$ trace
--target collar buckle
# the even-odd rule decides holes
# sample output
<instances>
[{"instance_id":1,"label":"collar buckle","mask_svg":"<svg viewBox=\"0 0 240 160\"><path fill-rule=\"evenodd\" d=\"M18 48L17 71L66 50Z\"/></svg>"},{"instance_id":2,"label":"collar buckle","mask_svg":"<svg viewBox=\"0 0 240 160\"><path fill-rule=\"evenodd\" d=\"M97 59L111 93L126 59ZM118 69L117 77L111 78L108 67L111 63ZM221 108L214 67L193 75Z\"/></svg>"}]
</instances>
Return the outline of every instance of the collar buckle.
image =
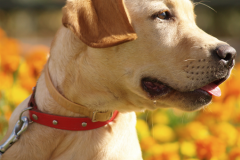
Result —
<instances>
[{"instance_id":1,"label":"collar buckle","mask_svg":"<svg viewBox=\"0 0 240 160\"><path fill-rule=\"evenodd\" d=\"M109 116L110 117L108 117L102 121L105 121L110 120L113 116L113 110L110 114L110 115L108 113L110 112L106 112L94 111L93 114L92 118L92 122L97 122L102 120L97 120L96 115L98 114L96 113L104 114L108 114Z\"/></svg>"}]
</instances>

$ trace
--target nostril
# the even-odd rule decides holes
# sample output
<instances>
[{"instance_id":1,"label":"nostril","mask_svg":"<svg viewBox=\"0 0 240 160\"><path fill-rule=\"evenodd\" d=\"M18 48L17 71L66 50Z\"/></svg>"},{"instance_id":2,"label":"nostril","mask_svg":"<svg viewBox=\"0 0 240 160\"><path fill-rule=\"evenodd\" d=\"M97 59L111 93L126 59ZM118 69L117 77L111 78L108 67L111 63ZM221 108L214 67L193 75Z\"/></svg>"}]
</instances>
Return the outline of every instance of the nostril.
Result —
<instances>
[{"instance_id":1,"label":"nostril","mask_svg":"<svg viewBox=\"0 0 240 160\"><path fill-rule=\"evenodd\" d=\"M236 54L236 50L232 47L228 45L222 45L218 47L217 48L215 51L219 58L224 60L228 62L229 61L231 61L235 58Z\"/></svg>"},{"instance_id":2,"label":"nostril","mask_svg":"<svg viewBox=\"0 0 240 160\"><path fill-rule=\"evenodd\" d=\"M224 60L229 61L233 59L234 58L232 54L231 53L227 53L226 58L225 56Z\"/></svg>"}]
</instances>

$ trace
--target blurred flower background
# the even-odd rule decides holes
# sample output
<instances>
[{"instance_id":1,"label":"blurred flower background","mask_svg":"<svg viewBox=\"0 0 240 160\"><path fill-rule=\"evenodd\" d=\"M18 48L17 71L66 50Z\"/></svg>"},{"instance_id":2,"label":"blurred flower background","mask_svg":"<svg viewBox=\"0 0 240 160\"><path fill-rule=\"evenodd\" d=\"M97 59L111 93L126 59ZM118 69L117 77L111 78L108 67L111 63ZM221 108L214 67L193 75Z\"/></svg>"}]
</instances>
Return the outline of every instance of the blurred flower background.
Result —
<instances>
[{"instance_id":1,"label":"blurred flower background","mask_svg":"<svg viewBox=\"0 0 240 160\"><path fill-rule=\"evenodd\" d=\"M138 113L137 130L139 139L143 153L144 160L240 160L240 64L237 63L229 80L221 85L222 96L214 99L212 104L200 111L189 113L184 113L180 111L171 109L161 109L154 111L147 111L144 113ZM0 0L0 102L0 140L6 132L9 119L15 107L31 94L32 87L34 87L48 56L51 41L55 33L61 24L61 8L65 2L64 0ZM240 50L240 1L234 0L212 0L207 2L201 1L195 1L197 5L195 10L197 15L197 22L200 27L207 32L229 43L238 50ZM210 5L215 11L204 5Z\"/></svg>"}]
</instances>

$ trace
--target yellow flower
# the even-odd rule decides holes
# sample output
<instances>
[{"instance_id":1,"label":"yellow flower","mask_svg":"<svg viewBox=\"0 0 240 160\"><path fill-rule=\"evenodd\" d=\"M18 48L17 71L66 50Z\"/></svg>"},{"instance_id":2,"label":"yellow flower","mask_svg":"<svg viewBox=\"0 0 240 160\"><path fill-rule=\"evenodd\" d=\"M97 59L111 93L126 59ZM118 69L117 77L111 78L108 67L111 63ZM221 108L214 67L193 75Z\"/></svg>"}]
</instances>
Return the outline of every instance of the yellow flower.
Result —
<instances>
[{"instance_id":1,"label":"yellow flower","mask_svg":"<svg viewBox=\"0 0 240 160\"><path fill-rule=\"evenodd\" d=\"M10 88L13 84L13 78L12 74L7 73L0 71L0 90L5 90Z\"/></svg>"},{"instance_id":2,"label":"yellow flower","mask_svg":"<svg viewBox=\"0 0 240 160\"><path fill-rule=\"evenodd\" d=\"M206 125L205 127L201 122L195 121L192 122L188 123L185 127L179 128L177 131L180 136L181 137L185 139L189 139L189 140L193 139L195 140L207 138L210 134Z\"/></svg>"},{"instance_id":3,"label":"yellow flower","mask_svg":"<svg viewBox=\"0 0 240 160\"><path fill-rule=\"evenodd\" d=\"M239 123L240 121L240 99L239 97L236 101L236 102L233 114L232 119L235 123Z\"/></svg>"},{"instance_id":4,"label":"yellow flower","mask_svg":"<svg viewBox=\"0 0 240 160\"><path fill-rule=\"evenodd\" d=\"M160 144L156 144L158 143L155 144L148 149L147 153L151 155L158 155L162 154L163 150L163 146Z\"/></svg>"},{"instance_id":5,"label":"yellow flower","mask_svg":"<svg viewBox=\"0 0 240 160\"><path fill-rule=\"evenodd\" d=\"M153 137L159 141L160 142L170 142L174 140L175 138L176 137L174 132L173 129L168 126L160 124L156 124L158 125L153 126L152 130L151 130Z\"/></svg>"},{"instance_id":6,"label":"yellow flower","mask_svg":"<svg viewBox=\"0 0 240 160\"><path fill-rule=\"evenodd\" d=\"M10 102L17 106L18 105L29 96L29 93L18 84L15 85L10 89L6 91L6 97L9 101Z\"/></svg>"},{"instance_id":7,"label":"yellow flower","mask_svg":"<svg viewBox=\"0 0 240 160\"><path fill-rule=\"evenodd\" d=\"M150 133L148 125L144 120L140 119L139 120L138 118L136 127L138 134L138 136L140 141L145 138L150 136Z\"/></svg>"},{"instance_id":8,"label":"yellow flower","mask_svg":"<svg viewBox=\"0 0 240 160\"><path fill-rule=\"evenodd\" d=\"M152 156L147 159L148 160L180 160L179 154L178 153L179 149L179 145L176 141L175 143L168 143L161 145L160 144L156 144L149 149L148 153L152 155Z\"/></svg>"},{"instance_id":9,"label":"yellow flower","mask_svg":"<svg viewBox=\"0 0 240 160\"><path fill-rule=\"evenodd\" d=\"M178 142L174 142L172 143L167 143L163 144L163 152L170 152L175 153L173 152L178 153L179 151L179 143Z\"/></svg>"},{"instance_id":10,"label":"yellow flower","mask_svg":"<svg viewBox=\"0 0 240 160\"><path fill-rule=\"evenodd\" d=\"M167 114L159 111L155 112L154 113L152 116L154 117L152 117L153 119L153 123L161 124L165 124L165 125L169 124L169 119L167 115L165 115Z\"/></svg>"},{"instance_id":11,"label":"yellow flower","mask_svg":"<svg viewBox=\"0 0 240 160\"><path fill-rule=\"evenodd\" d=\"M192 157L196 155L196 148L194 143L189 141L185 141L181 143L180 147L181 153L185 156Z\"/></svg>"},{"instance_id":12,"label":"yellow flower","mask_svg":"<svg viewBox=\"0 0 240 160\"><path fill-rule=\"evenodd\" d=\"M9 105L4 105L6 106L1 107L3 112L4 112L4 115L3 115L8 122L11 116L12 112L12 111Z\"/></svg>"},{"instance_id":13,"label":"yellow flower","mask_svg":"<svg viewBox=\"0 0 240 160\"><path fill-rule=\"evenodd\" d=\"M179 149L179 145L178 142L176 142L172 143L158 144L157 143L151 147L149 148L148 152L153 155L157 155L165 153L171 153L169 152L173 153L176 152L174 153L178 153Z\"/></svg>"}]
</instances>

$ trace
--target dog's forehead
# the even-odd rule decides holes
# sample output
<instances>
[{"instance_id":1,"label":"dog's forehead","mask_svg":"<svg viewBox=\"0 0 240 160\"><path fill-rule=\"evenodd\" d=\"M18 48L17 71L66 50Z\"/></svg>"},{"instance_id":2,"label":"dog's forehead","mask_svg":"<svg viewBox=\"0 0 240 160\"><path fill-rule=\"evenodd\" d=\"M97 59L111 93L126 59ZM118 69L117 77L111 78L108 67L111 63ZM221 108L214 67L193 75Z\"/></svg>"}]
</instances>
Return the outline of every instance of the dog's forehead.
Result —
<instances>
[{"instance_id":1,"label":"dog's forehead","mask_svg":"<svg viewBox=\"0 0 240 160\"><path fill-rule=\"evenodd\" d=\"M188 7L193 8L194 6L192 1L190 0L124 0L126 4L132 7L135 7L139 9L149 7L154 7L152 8L157 7L163 6L174 7L179 7L177 8L185 7L183 8Z\"/></svg>"},{"instance_id":2,"label":"dog's forehead","mask_svg":"<svg viewBox=\"0 0 240 160\"><path fill-rule=\"evenodd\" d=\"M130 14L131 15L135 17L140 17L144 15L146 15L148 16L153 14L154 13L161 11L161 10L170 9L174 15L182 18L183 19L187 17L187 19L191 19L191 21L195 21L194 7L194 3L190 0L124 0L125 4L127 9Z\"/></svg>"}]
</instances>

